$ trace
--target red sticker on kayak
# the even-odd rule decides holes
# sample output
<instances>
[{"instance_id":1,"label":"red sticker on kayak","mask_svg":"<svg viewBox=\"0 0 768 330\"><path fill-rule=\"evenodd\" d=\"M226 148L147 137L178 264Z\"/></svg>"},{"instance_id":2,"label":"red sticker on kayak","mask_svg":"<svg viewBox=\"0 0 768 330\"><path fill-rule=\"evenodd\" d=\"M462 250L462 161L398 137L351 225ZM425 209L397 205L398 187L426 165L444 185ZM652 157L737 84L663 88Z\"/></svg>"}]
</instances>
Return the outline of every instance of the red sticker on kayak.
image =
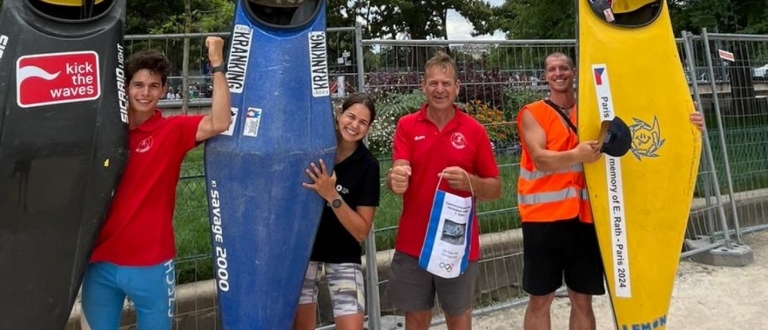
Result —
<instances>
[{"instance_id":1,"label":"red sticker on kayak","mask_svg":"<svg viewBox=\"0 0 768 330\"><path fill-rule=\"evenodd\" d=\"M100 87L98 54L92 51L84 51L82 52L75 52L40 54L23 56L17 60L16 74L17 80L17 102L19 106L25 108L29 107L85 101L100 98Z\"/></svg>"}]
</instances>

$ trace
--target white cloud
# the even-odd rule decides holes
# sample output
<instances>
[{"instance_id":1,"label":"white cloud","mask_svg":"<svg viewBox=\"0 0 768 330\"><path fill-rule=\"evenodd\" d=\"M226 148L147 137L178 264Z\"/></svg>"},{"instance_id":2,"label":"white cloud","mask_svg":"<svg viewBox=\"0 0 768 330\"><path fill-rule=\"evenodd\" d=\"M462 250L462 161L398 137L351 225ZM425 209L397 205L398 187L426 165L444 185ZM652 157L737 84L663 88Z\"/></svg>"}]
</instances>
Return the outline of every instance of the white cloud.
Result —
<instances>
[{"instance_id":1,"label":"white cloud","mask_svg":"<svg viewBox=\"0 0 768 330\"><path fill-rule=\"evenodd\" d=\"M485 35L474 37L470 36L473 29L472 25L462 16L454 10L449 10L447 16L447 38L450 40L470 40L474 39L479 40L503 40L506 38L505 34L500 31L496 31L492 34ZM504 3L505 0L487 0L493 6L498 6Z\"/></svg>"}]
</instances>

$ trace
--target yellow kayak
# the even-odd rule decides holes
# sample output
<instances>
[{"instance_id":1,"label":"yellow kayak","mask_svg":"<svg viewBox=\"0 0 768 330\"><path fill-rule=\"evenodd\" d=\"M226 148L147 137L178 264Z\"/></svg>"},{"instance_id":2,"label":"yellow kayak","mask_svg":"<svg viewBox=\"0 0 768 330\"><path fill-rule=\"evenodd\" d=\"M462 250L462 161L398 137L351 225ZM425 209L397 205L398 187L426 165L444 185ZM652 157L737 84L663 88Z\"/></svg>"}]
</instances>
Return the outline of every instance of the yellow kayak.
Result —
<instances>
[{"instance_id":1,"label":"yellow kayak","mask_svg":"<svg viewBox=\"0 0 768 330\"><path fill-rule=\"evenodd\" d=\"M579 113L578 132L581 141L598 139L602 122L618 117L629 126L632 136L631 150L621 157L604 156L596 162L585 165L585 174L617 329L622 330L649 329L665 329L674 284L699 165L701 146L700 132L690 123L689 116L694 107L675 42L667 6L665 0L578 0L578 105Z\"/></svg>"}]
</instances>

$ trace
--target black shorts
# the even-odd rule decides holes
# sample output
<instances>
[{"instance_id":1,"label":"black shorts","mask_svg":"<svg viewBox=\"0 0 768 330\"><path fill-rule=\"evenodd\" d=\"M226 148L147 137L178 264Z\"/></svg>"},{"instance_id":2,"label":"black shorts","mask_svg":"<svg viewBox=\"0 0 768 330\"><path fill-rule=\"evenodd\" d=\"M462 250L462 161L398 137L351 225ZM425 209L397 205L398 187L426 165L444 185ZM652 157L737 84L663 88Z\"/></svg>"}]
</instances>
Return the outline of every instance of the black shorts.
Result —
<instances>
[{"instance_id":1,"label":"black shorts","mask_svg":"<svg viewBox=\"0 0 768 330\"><path fill-rule=\"evenodd\" d=\"M555 292L562 285L564 277L567 287L574 292L591 295L605 295L604 270L594 225L582 223L576 219L541 223L522 223L524 252L523 283L523 290L532 295L541 296Z\"/></svg>"}]
</instances>

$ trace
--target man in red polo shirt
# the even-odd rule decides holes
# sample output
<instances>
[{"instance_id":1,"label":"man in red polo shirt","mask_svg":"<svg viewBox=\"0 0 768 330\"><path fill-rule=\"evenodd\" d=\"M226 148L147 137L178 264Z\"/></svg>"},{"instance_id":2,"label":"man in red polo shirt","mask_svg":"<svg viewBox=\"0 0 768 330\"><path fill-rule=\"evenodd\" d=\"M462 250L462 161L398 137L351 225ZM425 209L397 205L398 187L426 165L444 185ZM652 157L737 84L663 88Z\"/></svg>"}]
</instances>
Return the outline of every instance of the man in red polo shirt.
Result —
<instances>
[{"instance_id":1,"label":"man in red polo shirt","mask_svg":"<svg viewBox=\"0 0 768 330\"><path fill-rule=\"evenodd\" d=\"M161 53L153 50L140 52L132 56L125 64L125 95L128 104L129 132L129 156L126 168L115 194L105 223L97 239L83 283L82 293L83 327L98 330L113 330L118 328L126 295L135 305L138 329L171 329L175 295L175 277L173 259L176 253L172 220L174 210L176 186L179 178L181 165L186 153L205 140L227 130L230 124L230 95L223 62L223 39L216 37L207 37L206 44L212 68L214 85L211 114L205 115L163 117L156 105L167 89L167 79L170 63Z\"/></svg>"},{"instance_id":2,"label":"man in red polo shirt","mask_svg":"<svg viewBox=\"0 0 768 330\"><path fill-rule=\"evenodd\" d=\"M405 312L406 328L410 330L427 330L431 322L431 312L436 294L445 313L448 330L471 330L471 308L475 284L479 272L477 262L479 258L479 229L476 213L476 200L497 200L501 194L501 181L489 138L483 126L472 117L458 109L454 104L459 88L455 62L446 54L440 52L426 63L422 88L428 100L418 112L404 116L399 120L396 128L393 149L393 165L387 177L387 185L392 192L403 197L403 209L400 219L394 255L390 269L389 296L395 305Z\"/></svg>"}]
</instances>

